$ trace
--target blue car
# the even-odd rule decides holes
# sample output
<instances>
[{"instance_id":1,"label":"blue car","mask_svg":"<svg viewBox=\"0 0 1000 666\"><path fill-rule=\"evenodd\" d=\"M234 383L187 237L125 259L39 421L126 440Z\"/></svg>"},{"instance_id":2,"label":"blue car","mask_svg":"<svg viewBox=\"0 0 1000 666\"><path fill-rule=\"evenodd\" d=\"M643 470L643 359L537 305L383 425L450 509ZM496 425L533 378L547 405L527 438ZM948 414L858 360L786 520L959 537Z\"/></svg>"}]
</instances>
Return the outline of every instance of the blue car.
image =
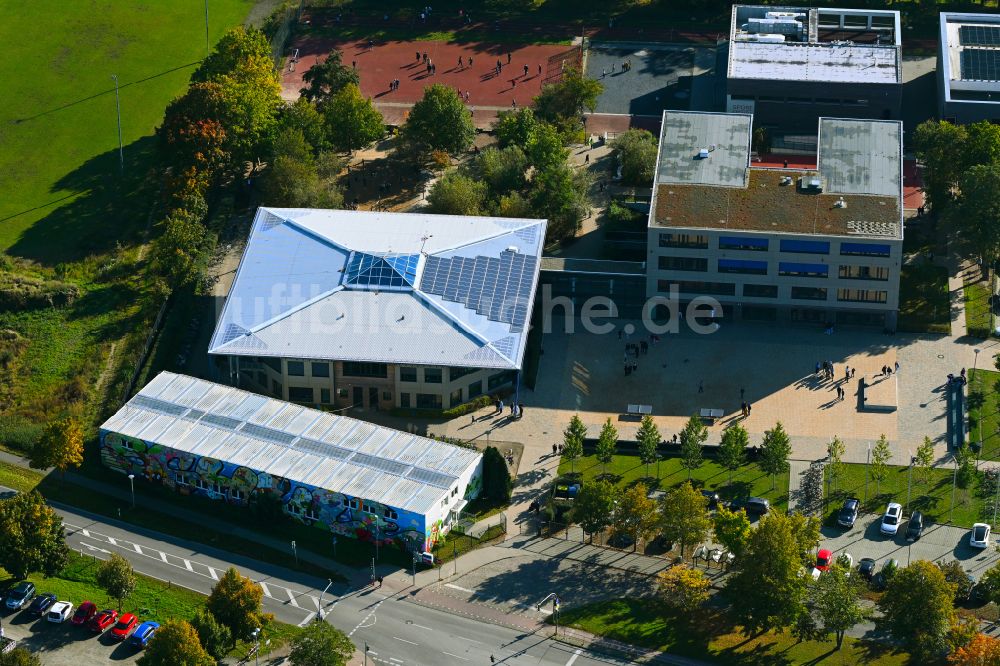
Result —
<instances>
[{"instance_id":1,"label":"blue car","mask_svg":"<svg viewBox=\"0 0 1000 666\"><path fill-rule=\"evenodd\" d=\"M145 647L156 631L160 627L159 623L151 621L146 621L139 625L130 637L129 640L134 647L141 649Z\"/></svg>"}]
</instances>

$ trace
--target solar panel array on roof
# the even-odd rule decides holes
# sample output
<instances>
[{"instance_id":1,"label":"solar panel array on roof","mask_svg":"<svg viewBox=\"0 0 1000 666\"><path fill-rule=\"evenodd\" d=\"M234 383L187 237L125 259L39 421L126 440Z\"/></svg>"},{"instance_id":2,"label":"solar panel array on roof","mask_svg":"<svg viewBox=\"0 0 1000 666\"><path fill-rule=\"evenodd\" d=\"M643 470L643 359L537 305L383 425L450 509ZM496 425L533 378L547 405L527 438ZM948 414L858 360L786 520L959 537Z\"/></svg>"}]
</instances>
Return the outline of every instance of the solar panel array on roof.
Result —
<instances>
[{"instance_id":1,"label":"solar panel array on roof","mask_svg":"<svg viewBox=\"0 0 1000 666\"><path fill-rule=\"evenodd\" d=\"M959 28L959 41L962 46L1000 46L1000 27L975 25L961 25Z\"/></svg>"},{"instance_id":2,"label":"solar panel array on roof","mask_svg":"<svg viewBox=\"0 0 1000 666\"><path fill-rule=\"evenodd\" d=\"M499 258L482 256L445 258L436 256L427 257L419 288L426 293L442 296L446 300L460 303L493 321L510 324L512 333L524 331L528 309L532 295L532 284L537 260L535 256L506 250L501 253Z\"/></svg>"},{"instance_id":3,"label":"solar panel array on roof","mask_svg":"<svg viewBox=\"0 0 1000 666\"><path fill-rule=\"evenodd\" d=\"M964 49L960 55L961 80L990 81L1000 81L1000 50L971 49Z\"/></svg>"}]
</instances>

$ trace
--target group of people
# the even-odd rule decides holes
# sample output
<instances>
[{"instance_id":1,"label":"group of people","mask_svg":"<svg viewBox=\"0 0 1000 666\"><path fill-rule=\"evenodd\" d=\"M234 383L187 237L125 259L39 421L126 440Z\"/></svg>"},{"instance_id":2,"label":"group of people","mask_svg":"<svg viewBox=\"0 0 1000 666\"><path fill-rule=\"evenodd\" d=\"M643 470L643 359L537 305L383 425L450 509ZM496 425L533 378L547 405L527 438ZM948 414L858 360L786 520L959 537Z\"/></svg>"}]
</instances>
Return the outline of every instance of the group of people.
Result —
<instances>
[{"instance_id":1,"label":"group of people","mask_svg":"<svg viewBox=\"0 0 1000 666\"><path fill-rule=\"evenodd\" d=\"M620 69L621 73L625 73L631 70L631 62L629 58L621 62ZM613 77L618 71L618 63L611 63L610 73ZM608 70L606 67L602 69L602 79L608 75Z\"/></svg>"},{"instance_id":2,"label":"group of people","mask_svg":"<svg viewBox=\"0 0 1000 666\"><path fill-rule=\"evenodd\" d=\"M743 418L748 418L751 413L752 407L750 403L744 400L741 404L741 413Z\"/></svg>"},{"instance_id":3,"label":"group of people","mask_svg":"<svg viewBox=\"0 0 1000 666\"><path fill-rule=\"evenodd\" d=\"M512 402L509 406L510 415L513 420L519 420L523 415L523 403L516 403ZM495 408L494 414L498 415L503 413L505 404L502 398L497 398L494 404ZM476 420L474 416L472 420Z\"/></svg>"},{"instance_id":4,"label":"group of people","mask_svg":"<svg viewBox=\"0 0 1000 666\"><path fill-rule=\"evenodd\" d=\"M818 376L821 372L825 379L834 379L834 367L832 362L824 360L816 363L815 368L815 372Z\"/></svg>"},{"instance_id":5,"label":"group of people","mask_svg":"<svg viewBox=\"0 0 1000 666\"><path fill-rule=\"evenodd\" d=\"M398 79L393 79L392 81L391 79L389 86L389 90L392 91L398 90L400 82L400 80Z\"/></svg>"}]
</instances>

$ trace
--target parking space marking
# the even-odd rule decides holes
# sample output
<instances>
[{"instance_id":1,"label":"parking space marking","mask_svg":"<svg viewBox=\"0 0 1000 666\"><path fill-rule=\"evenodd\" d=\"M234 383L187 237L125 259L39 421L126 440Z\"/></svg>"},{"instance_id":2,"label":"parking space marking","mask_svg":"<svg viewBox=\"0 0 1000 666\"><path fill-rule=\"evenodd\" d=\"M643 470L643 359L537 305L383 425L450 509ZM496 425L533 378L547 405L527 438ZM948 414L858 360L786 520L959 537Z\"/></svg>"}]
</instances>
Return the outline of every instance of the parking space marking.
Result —
<instances>
[{"instance_id":1,"label":"parking space marking","mask_svg":"<svg viewBox=\"0 0 1000 666\"><path fill-rule=\"evenodd\" d=\"M109 544L117 546L117 541L113 538L109 536L105 536L106 539Z\"/></svg>"},{"instance_id":2,"label":"parking space marking","mask_svg":"<svg viewBox=\"0 0 1000 666\"><path fill-rule=\"evenodd\" d=\"M186 559L183 560L186 569L191 572L193 572L193 569L190 561Z\"/></svg>"},{"instance_id":3,"label":"parking space marking","mask_svg":"<svg viewBox=\"0 0 1000 666\"><path fill-rule=\"evenodd\" d=\"M132 545L136 553L142 555L143 553L142 549L141 548L138 544L134 543Z\"/></svg>"},{"instance_id":4,"label":"parking space marking","mask_svg":"<svg viewBox=\"0 0 1000 666\"><path fill-rule=\"evenodd\" d=\"M218 581L219 577L216 570L214 568L210 567L208 569L210 574L213 579L213 580Z\"/></svg>"},{"instance_id":5,"label":"parking space marking","mask_svg":"<svg viewBox=\"0 0 1000 666\"><path fill-rule=\"evenodd\" d=\"M274 598L271 593L267 585L263 582L258 582L259 586L261 587L263 591L265 596L273 599Z\"/></svg>"},{"instance_id":6,"label":"parking space marking","mask_svg":"<svg viewBox=\"0 0 1000 666\"><path fill-rule=\"evenodd\" d=\"M90 537L91 536L88 530L86 529L80 529L81 533L86 537Z\"/></svg>"},{"instance_id":7,"label":"parking space marking","mask_svg":"<svg viewBox=\"0 0 1000 666\"><path fill-rule=\"evenodd\" d=\"M289 602L296 607L300 607L291 589L285 588L287 594L289 599Z\"/></svg>"},{"instance_id":8,"label":"parking space marking","mask_svg":"<svg viewBox=\"0 0 1000 666\"><path fill-rule=\"evenodd\" d=\"M167 554L161 551L159 551L160 559L165 563L169 564L167 557Z\"/></svg>"}]
</instances>

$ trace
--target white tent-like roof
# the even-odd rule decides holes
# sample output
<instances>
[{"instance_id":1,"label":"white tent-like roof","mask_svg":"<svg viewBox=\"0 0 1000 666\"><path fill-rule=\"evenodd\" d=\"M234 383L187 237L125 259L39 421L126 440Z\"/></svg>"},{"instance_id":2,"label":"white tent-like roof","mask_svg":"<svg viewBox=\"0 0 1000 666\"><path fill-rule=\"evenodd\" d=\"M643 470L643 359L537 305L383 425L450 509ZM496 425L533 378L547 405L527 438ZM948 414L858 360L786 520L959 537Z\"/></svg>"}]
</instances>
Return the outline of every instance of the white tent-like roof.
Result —
<instances>
[{"instance_id":1,"label":"white tent-like roof","mask_svg":"<svg viewBox=\"0 0 1000 666\"><path fill-rule=\"evenodd\" d=\"M508 369L520 369L538 278L546 222L541 220L309 209L259 209L245 251L209 348L209 354L256 356Z\"/></svg>"},{"instance_id":2,"label":"white tent-like roof","mask_svg":"<svg viewBox=\"0 0 1000 666\"><path fill-rule=\"evenodd\" d=\"M479 452L347 417L308 408L184 375L161 372L100 427L101 429L199 456L206 456L298 482L424 515L448 497L460 478L480 463Z\"/></svg>"}]
</instances>

